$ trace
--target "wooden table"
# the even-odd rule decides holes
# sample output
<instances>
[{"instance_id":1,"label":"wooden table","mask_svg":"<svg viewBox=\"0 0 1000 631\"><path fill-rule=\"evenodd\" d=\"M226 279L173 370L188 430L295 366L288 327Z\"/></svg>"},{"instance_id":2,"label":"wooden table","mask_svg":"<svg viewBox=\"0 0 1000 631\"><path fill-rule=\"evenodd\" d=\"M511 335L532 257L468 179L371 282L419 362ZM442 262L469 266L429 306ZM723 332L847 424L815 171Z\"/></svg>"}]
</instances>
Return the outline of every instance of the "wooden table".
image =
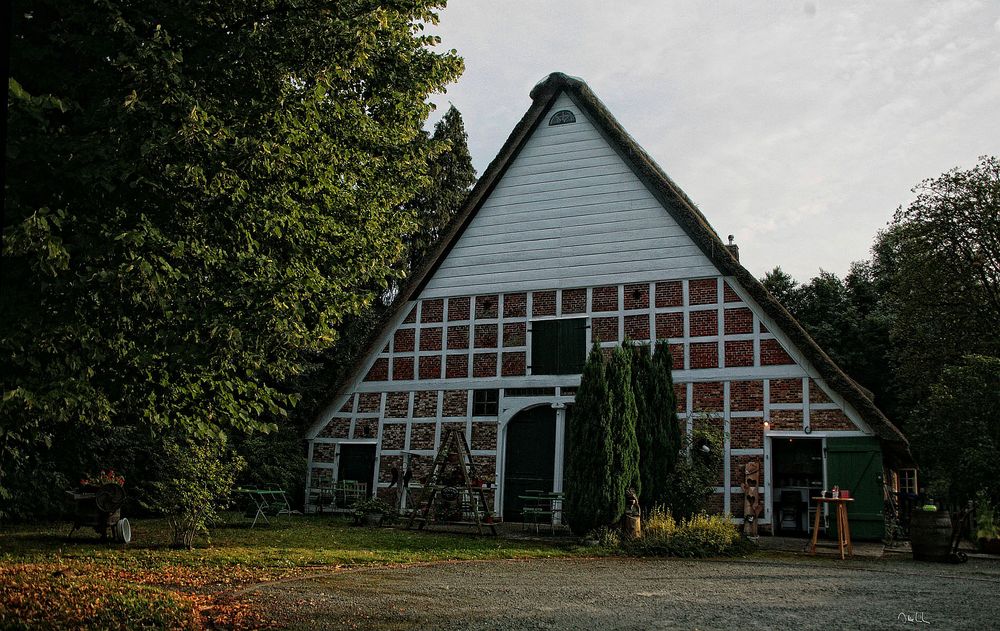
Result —
<instances>
[{"instance_id":1,"label":"wooden table","mask_svg":"<svg viewBox=\"0 0 1000 631\"><path fill-rule=\"evenodd\" d=\"M813 497L812 500L817 503L817 507L810 548L810 554L815 555L819 530L820 520L823 504L833 504L836 510L838 546L842 560L845 556L845 550L853 558L853 546L851 540L847 509L847 502L854 502L853 498L833 498Z\"/></svg>"}]
</instances>

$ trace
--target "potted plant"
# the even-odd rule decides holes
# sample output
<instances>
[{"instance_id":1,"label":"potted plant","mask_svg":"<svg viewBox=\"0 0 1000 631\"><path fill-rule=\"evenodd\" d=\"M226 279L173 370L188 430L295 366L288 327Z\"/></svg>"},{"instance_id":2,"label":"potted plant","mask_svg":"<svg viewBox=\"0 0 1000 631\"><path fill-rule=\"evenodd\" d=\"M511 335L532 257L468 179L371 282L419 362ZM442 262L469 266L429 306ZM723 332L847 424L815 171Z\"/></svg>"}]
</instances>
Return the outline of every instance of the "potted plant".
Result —
<instances>
[{"instance_id":1,"label":"potted plant","mask_svg":"<svg viewBox=\"0 0 1000 631\"><path fill-rule=\"evenodd\" d=\"M354 506L355 523L359 525L363 523L369 526L377 526L382 524L386 520L386 516L392 511L389 505L382 499L376 497L360 500Z\"/></svg>"},{"instance_id":2,"label":"potted plant","mask_svg":"<svg viewBox=\"0 0 1000 631\"><path fill-rule=\"evenodd\" d=\"M976 533L979 550L992 554L1000 554L1000 521L997 514L997 508L993 506L985 494L981 493L977 499L977 506Z\"/></svg>"}]
</instances>

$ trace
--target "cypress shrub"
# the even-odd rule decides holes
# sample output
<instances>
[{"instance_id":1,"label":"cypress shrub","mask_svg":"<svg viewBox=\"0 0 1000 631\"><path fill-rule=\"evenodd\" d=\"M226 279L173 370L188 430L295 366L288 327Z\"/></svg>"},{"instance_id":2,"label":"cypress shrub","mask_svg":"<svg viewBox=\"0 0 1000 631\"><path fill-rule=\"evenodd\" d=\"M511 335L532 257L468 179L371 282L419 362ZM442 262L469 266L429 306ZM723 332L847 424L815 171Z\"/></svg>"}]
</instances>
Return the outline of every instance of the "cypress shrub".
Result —
<instances>
[{"instance_id":1,"label":"cypress shrub","mask_svg":"<svg viewBox=\"0 0 1000 631\"><path fill-rule=\"evenodd\" d=\"M599 345L595 343L584 367L574 406L566 428L566 475L564 513L571 529L578 535L583 535L600 526L608 524L613 518L609 509L612 504L611 484L613 459L611 436L606 424L608 413L608 387L604 357Z\"/></svg>"},{"instance_id":2,"label":"cypress shrub","mask_svg":"<svg viewBox=\"0 0 1000 631\"><path fill-rule=\"evenodd\" d=\"M636 386L637 392L642 391L643 402L642 409L644 415L637 427L637 433L640 437L640 464L644 492L640 497L644 510L668 503L668 479L676 470L681 446L681 433L676 411L676 402L672 378L672 359L668 342L664 340L657 343L651 359L647 358L643 365L644 377Z\"/></svg>"},{"instance_id":3,"label":"cypress shrub","mask_svg":"<svg viewBox=\"0 0 1000 631\"><path fill-rule=\"evenodd\" d=\"M613 462L610 480L611 502L610 507L612 522L617 521L623 514L625 508L626 490L631 487L641 494L641 483L639 471L639 450L636 433L636 405L632 382L632 352L624 347L617 347L614 352L607 368L608 400L608 412L605 422L606 430L612 435Z\"/></svg>"}]
</instances>

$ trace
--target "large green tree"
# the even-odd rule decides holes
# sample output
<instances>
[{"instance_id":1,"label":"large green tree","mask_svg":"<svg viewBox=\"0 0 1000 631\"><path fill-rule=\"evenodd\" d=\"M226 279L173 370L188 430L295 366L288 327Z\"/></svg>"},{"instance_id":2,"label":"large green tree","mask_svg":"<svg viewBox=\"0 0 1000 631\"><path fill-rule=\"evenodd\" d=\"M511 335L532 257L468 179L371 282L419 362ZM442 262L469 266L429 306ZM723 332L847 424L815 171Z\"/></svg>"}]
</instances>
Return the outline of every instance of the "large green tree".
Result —
<instances>
[{"instance_id":1,"label":"large green tree","mask_svg":"<svg viewBox=\"0 0 1000 631\"><path fill-rule=\"evenodd\" d=\"M426 185L430 146L417 140L429 111L427 97L458 77L463 64L454 51L436 52L437 38L422 32L443 2L268 0L256 3L107 2L91 5L16 0L10 12L12 24L0 331L4 393L0 416L0 473L33 442L47 440L60 424L126 423L156 432L178 429L196 436L219 436L226 430L260 430L294 404L297 394L285 384L303 370L303 357L331 346L344 319L363 311L396 272L405 253L402 239L415 225L405 204Z\"/></svg>"},{"instance_id":2,"label":"large green tree","mask_svg":"<svg viewBox=\"0 0 1000 631\"><path fill-rule=\"evenodd\" d=\"M467 136L461 114L452 104L445 114L436 124L433 133L428 140L432 153L430 160L428 185L417 194L410 205L415 215L416 229L409 237L409 263L412 271L440 239L442 232L459 210L470 188L476 180L476 174L467 143Z\"/></svg>"},{"instance_id":3,"label":"large green tree","mask_svg":"<svg viewBox=\"0 0 1000 631\"><path fill-rule=\"evenodd\" d=\"M927 398L930 384L936 382L946 365L958 365L966 355L1000 356L1000 337L997 333L997 324L1000 320L1000 158L983 156L975 167L967 170L954 169L934 179L926 180L915 188L916 198L908 207L897 210L893 222L879 237L875 245L873 264L876 275L881 278L892 319L891 331L896 380L904 405L911 408Z\"/></svg>"}]
</instances>

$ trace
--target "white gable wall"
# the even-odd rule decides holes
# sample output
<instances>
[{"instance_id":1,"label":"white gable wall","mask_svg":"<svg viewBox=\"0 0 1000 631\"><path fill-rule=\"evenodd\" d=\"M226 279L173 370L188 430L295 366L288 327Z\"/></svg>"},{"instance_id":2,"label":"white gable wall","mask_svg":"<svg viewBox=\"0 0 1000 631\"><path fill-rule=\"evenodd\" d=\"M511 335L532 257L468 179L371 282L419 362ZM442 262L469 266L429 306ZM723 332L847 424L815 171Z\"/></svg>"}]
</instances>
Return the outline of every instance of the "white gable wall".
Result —
<instances>
[{"instance_id":1,"label":"white gable wall","mask_svg":"<svg viewBox=\"0 0 1000 631\"><path fill-rule=\"evenodd\" d=\"M716 268L670 216L571 99L564 94L558 98L421 294L422 299L460 294L551 289L717 275ZM550 114L563 109L574 112L576 123L548 127Z\"/></svg>"}]
</instances>

